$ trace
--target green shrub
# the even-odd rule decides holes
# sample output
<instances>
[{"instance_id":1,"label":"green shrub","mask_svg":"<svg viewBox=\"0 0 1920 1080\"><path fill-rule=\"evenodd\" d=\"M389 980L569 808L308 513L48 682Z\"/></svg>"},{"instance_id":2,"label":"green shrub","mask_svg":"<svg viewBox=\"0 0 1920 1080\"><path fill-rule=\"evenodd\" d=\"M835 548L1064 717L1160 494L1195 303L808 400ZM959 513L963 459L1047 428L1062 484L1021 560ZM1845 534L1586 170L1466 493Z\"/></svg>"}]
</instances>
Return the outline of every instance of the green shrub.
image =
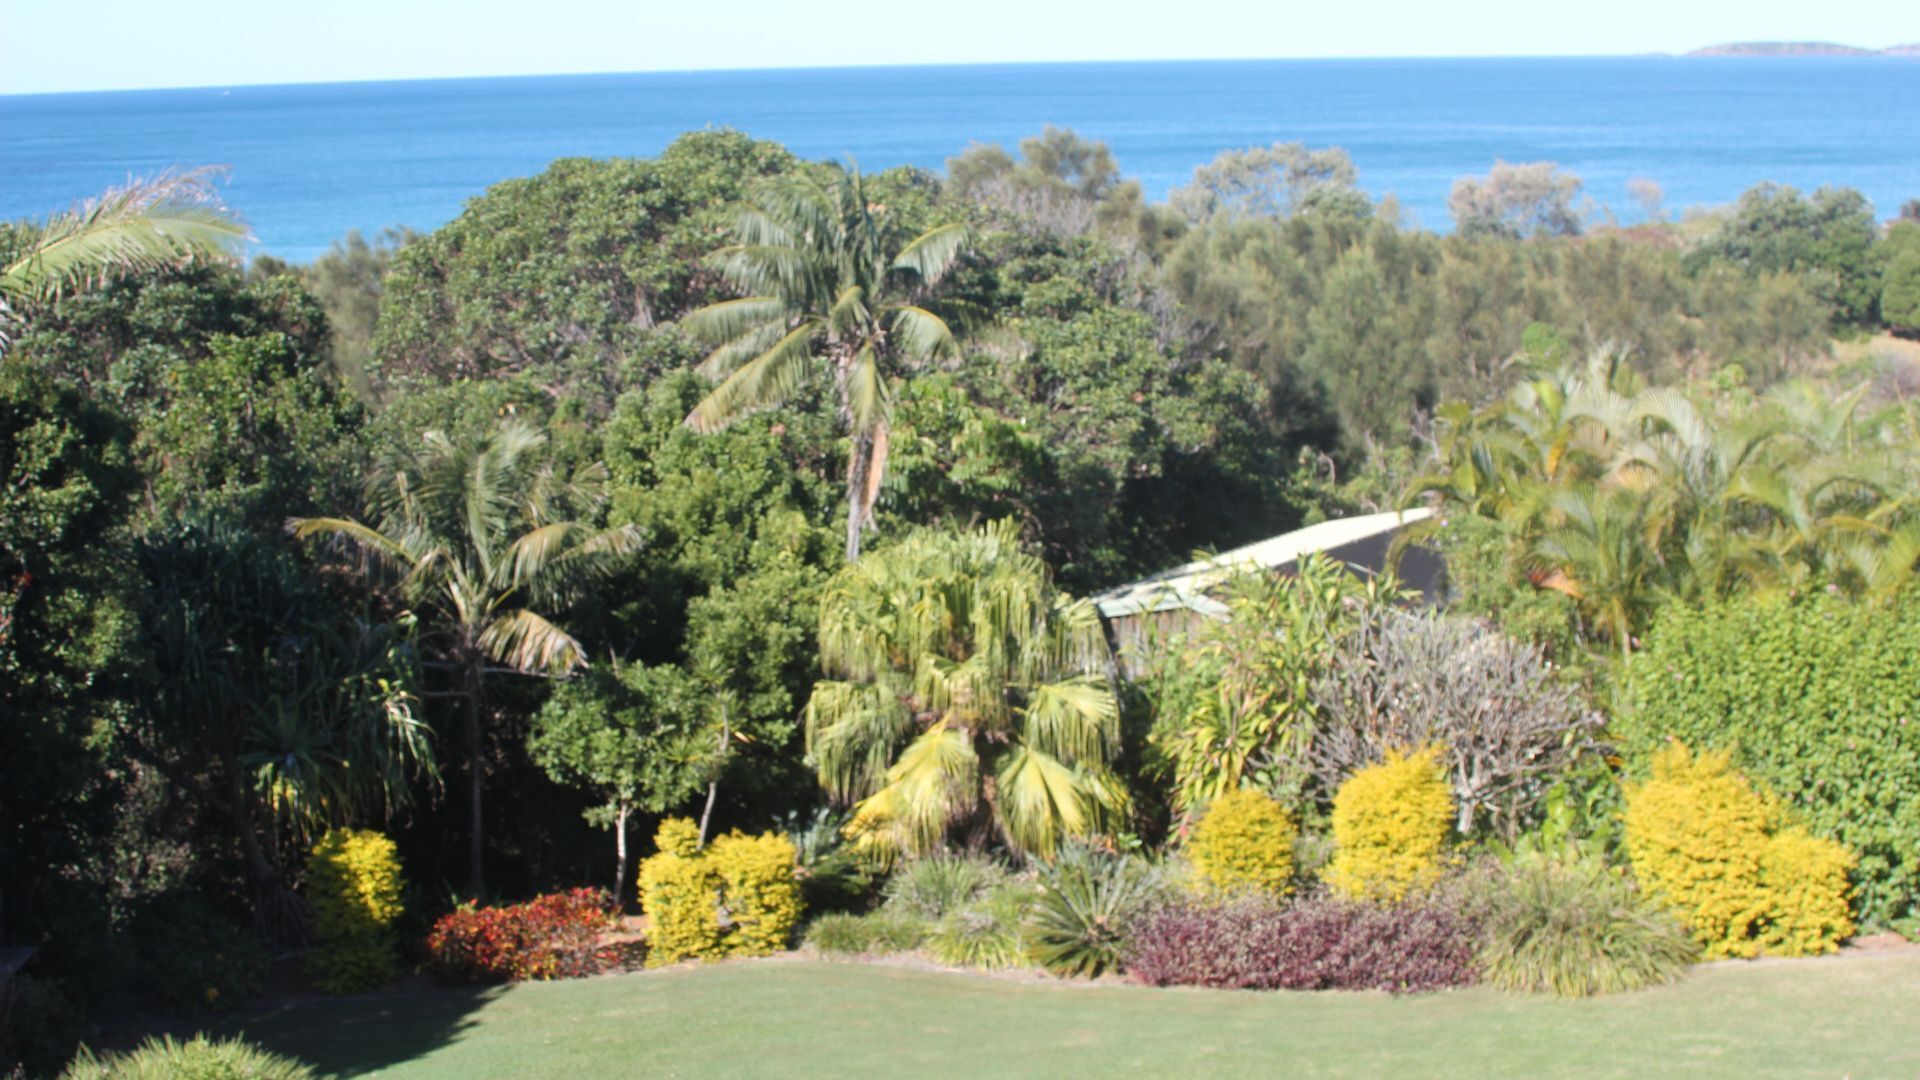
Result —
<instances>
[{"instance_id":1,"label":"green shrub","mask_svg":"<svg viewBox=\"0 0 1920 1080\"><path fill-rule=\"evenodd\" d=\"M1631 990L1673 981L1699 956L1698 946L1673 916L1641 895L1629 877L1594 858L1569 855L1525 855L1479 876L1479 902L1463 905L1473 910L1484 937L1478 957L1484 981L1505 990L1575 997Z\"/></svg>"},{"instance_id":2,"label":"green shrub","mask_svg":"<svg viewBox=\"0 0 1920 1080\"><path fill-rule=\"evenodd\" d=\"M261 1050L239 1039L212 1041L199 1034L190 1040L181 1043L168 1036L151 1038L129 1053L98 1056L84 1047L62 1074L63 1080L315 1080L315 1070L297 1061Z\"/></svg>"},{"instance_id":3,"label":"green shrub","mask_svg":"<svg viewBox=\"0 0 1920 1080\"><path fill-rule=\"evenodd\" d=\"M72 1054L84 1028L84 1016L57 984L17 973L0 986L0 1075L9 1075L8 1070L18 1067L30 1076L48 1075L57 1071Z\"/></svg>"},{"instance_id":4,"label":"green shrub","mask_svg":"<svg viewBox=\"0 0 1920 1080\"><path fill-rule=\"evenodd\" d=\"M1920 680L1913 676L1913 658L1920 655L1920 594L1910 592L1888 603L1859 603L1823 593L1797 598L1748 598L1695 607L1670 604L1651 628L1645 650L1631 661L1627 706L1614 725L1622 749L1637 772L1673 738L1695 748L1730 750L1739 769L1781 797L1815 835L1832 837L1859 853L1857 907L1861 921L1877 926L1920 915Z\"/></svg>"},{"instance_id":5,"label":"green shrub","mask_svg":"<svg viewBox=\"0 0 1920 1080\"><path fill-rule=\"evenodd\" d=\"M1275 800L1258 791L1242 788L1214 800L1194 829L1184 849L1202 881L1226 892L1250 888L1281 897L1290 890L1294 864L1294 845L1298 831L1292 815Z\"/></svg>"},{"instance_id":6,"label":"green shrub","mask_svg":"<svg viewBox=\"0 0 1920 1080\"><path fill-rule=\"evenodd\" d=\"M795 875L795 848L788 838L775 832L752 838L736 831L717 838L704 850L699 850L697 829L683 819L667 819L655 835L659 852L641 863L639 879L642 907L650 919L648 966L662 966L683 960L765 955L786 948L804 908Z\"/></svg>"},{"instance_id":7,"label":"green shrub","mask_svg":"<svg viewBox=\"0 0 1920 1080\"><path fill-rule=\"evenodd\" d=\"M984 857L940 855L913 861L897 870L884 887L885 905L888 909L925 920L935 921L976 901L1007 881L1006 871L1000 864Z\"/></svg>"},{"instance_id":8,"label":"green shrub","mask_svg":"<svg viewBox=\"0 0 1920 1080\"><path fill-rule=\"evenodd\" d=\"M1648 781L1629 787L1625 827L1626 844L1635 874L1651 896L1667 904L1680 916L1710 957L1752 957L1764 949L1779 956L1832 952L1852 930L1849 875L1857 859L1846 846L1810 835L1802 826L1777 829L1777 801L1733 769L1729 753L1708 751L1695 755L1676 742L1653 757Z\"/></svg>"},{"instance_id":9,"label":"green shrub","mask_svg":"<svg viewBox=\"0 0 1920 1080\"><path fill-rule=\"evenodd\" d=\"M1332 826L1336 852L1324 878L1334 891L1350 898L1397 902L1439 881L1442 859L1454 812L1447 779L1439 763L1439 749L1430 747L1411 754L1389 752L1384 762L1356 771L1340 788L1333 799Z\"/></svg>"},{"instance_id":10,"label":"green shrub","mask_svg":"<svg viewBox=\"0 0 1920 1080\"><path fill-rule=\"evenodd\" d=\"M328 831L312 850L306 891L313 914L316 943L307 955L307 970L321 988L336 995L376 989L391 983L398 970L396 922L402 913L402 882L396 845L388 838L374 831L337 829Z\"/></svg>"},{"instance_id":11,"label":"green shrub","mask_svg":"<svg viewBox=\"0 0 1920 1080\"><path fill-rule=\"evenodd\" d=\"M861 915L837 912L820 916L809 926L805 940L808 945L824 955L857 956L877 956L909 951L919 947L925 940L930 927L925 923L913 918L888 912Z\"/></svg>"},{"instance_id":12,"label":"green shrub","mask_svg":"<svg viewBox=\"0 0 1920 1080\"><path fill-rule=\"evenodd\" d=\"M926 947L933 958L943 964L992 970L1019 966L1028 959L1028 945L1023 929L1034 898L1032 889L1016 884L1007 884L996 888L971 904L950 912L940 919L927 938Z\"/></svg>"},{"instance_id":13,"label":"green shrub","mask_svg":"<svg viewBox=\"0 0 1920 1080\"><path fill-rule=\"evenodd\" d=\"M139 957L134 966L138 984L173 1008L193 1012L220 1011L261 991L272 959L254 934L200 898L189 894L165 894L139 906L127 929L127 939L138 944Z\"/></svg>"},{"instance_id":14,"label":"green shrub","mask_svg":"<svg viewBox=\"0 0 1920 1080\"><path fill-rule=\"evenodd\" d=\"M1028 921L1028 936L1034 959L1053 974L1065 976L1094 976L1119 967L1131 922L1166 893L1160 874L1141 858L1106 854L1081 845L1071 845L1040 872L1037 897Z\"/></svg>"}]
</instances>

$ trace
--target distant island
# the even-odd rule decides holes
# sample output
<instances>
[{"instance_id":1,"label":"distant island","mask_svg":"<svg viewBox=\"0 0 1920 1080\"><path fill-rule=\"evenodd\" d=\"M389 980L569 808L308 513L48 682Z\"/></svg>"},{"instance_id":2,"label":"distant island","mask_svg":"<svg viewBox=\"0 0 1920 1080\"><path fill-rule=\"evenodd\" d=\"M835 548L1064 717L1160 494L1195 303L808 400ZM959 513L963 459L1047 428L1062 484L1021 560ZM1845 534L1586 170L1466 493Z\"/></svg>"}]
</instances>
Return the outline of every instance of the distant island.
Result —
<instances>
[{"instance_id":1,"label":"distant island","mask_svg":"<svg viewBox=\"0 0 1920 1080\"><path fill-rule=\"evenodd\" d=\"M1691 57L1745 56L1920 56L1920 43L1898 45L1878 50L1826 42L1742 42L1710 46L1694 50L1683 55Z\"/></svg>"}]
</instances>

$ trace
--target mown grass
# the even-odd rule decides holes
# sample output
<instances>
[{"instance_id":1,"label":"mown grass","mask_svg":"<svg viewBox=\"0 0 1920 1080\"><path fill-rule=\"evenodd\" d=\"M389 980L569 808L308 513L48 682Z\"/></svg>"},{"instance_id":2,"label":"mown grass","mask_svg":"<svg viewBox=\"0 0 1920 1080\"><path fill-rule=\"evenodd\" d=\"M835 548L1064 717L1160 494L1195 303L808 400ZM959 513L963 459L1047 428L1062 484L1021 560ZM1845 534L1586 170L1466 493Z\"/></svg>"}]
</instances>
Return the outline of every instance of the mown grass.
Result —
<instances>
[{"instance_id":1,"label":"mown grass","mask_svg":"<svg viewBox=\"0 0 1920 1080\"><path fill-rule=\"evenodd\" d=\"M1909 1076L1920 1074L1920 956L1908 954L1705 966L1675 986L1586 1001L1510 996L1484 989L1424 996L1226 992L1024 982L886 966L783 959L468 992L422 989L299 1004L239 1024L250 1038L336 1073L420 1078L701 1076L958 1075L1062 1076L1125 1072L1157 1075L1512 1076L1566 1075Z\"/></svg>"}]
</instances>

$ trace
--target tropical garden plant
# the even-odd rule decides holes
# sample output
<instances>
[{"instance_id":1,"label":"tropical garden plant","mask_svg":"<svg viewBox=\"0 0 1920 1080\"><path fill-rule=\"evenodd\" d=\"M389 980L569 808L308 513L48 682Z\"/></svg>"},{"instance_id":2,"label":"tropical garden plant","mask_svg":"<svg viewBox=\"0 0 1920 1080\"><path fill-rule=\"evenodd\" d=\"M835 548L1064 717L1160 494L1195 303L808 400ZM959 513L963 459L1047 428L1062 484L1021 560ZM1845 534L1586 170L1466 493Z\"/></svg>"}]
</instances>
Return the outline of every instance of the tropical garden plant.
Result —
<instances>
[{"instance_id":1,"label":"tropical garden plant","mask_svg":"<svg viewBox=\"0 0 1920 1080\"><path fill-rule=\"evenodd\" d=\"M686 422L697 431L715 431L752 412L784 403L809 381L827 379L841 421L853 441L848 456L846 558L851 562L860 556L861 538L886 473L892 415L890 380L911 373L914 366L957 353L953 330L928 303L970 244L970 230L962 223L944 224L915 235L871 197L859 170L830 167L771 179L754 192L735 218L732 244L715 253L711 262L743 296L704 307L685 317L682 328L714 346L698 370L718 384L690 413Z\"/></svg>"},{"instance_id":2,"label":"tropical garden plant","mask_svg":"<svg viewBox=\"0 0 1920 1080\"><path fill-rule=\"evenodd\" d=\"M1047 858L1068 838L1091 836L1117 820L1127 805L1127 791L1112 767L1120 749L1119 706L1110 680L1108 648L1093 605L1058 593L1039 557L1022 546L1013 523L1002 521L965 532L920 530L846 568L830 582L821 603L821 664L830 677L816 684L806 707L807 746L821 782L833 799L856 804L848 830L866 848L888 855L924 856L951 839L977 848L997 839L1023 854Z\"/></svg>"},{"instance_id":3,"label":"tropical garden plant","mask_svg":"<svg viewBox=\"0 0 1920 1080\"><path fill-rule=\"evenodd\" d=\"M604 468L592 464L563 479L545 456L546 437L524 422L509 419L479 434L456 437L429 431L418 446L394 454L377 473L369 489L370 525L354 519L320 517L294 520L288 524L297 539L331 539L362 554L364 567L391 574L398 601L411 606L422 625L422 641L438 658L428 663L449 675L450 688L436 693L463 701L470 793L470 889L477 895L483 891L482 858L483 717L490 675L564 676L586 664L581 645L549 617L581 585L606 574L640 546L639 530L631 526L602 529L566 515L573 510L593 510L603 499Z\"/></svg>"}]
</instances>

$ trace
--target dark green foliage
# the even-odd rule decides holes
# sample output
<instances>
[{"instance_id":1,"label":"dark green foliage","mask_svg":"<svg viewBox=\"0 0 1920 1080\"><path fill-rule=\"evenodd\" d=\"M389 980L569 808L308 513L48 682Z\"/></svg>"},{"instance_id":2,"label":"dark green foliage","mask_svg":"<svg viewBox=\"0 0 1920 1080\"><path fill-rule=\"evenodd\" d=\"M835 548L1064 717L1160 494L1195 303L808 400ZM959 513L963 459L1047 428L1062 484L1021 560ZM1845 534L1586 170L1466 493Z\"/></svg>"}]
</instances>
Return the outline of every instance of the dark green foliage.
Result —
<instances>
[{"instance_id":1,"label":"dark green foliage","mask_svg":"<svg viewBox=\"0 0 1920 1080\"><path fill-rule=\"evenodd\" d=\"M1732 749L1743 772L1776 792L1816 833L1841 840L1860 852L1856 909L1863 924L1873 926L1920 914L1920 686L1910 660L1920 653L1920 597L1910 592L1887 603L1855 602L1821 592L1796 598L1740 598L1703 606L1671 605L1660 615L1631 667L1626 708L1614 726L1630 762L1641 763L1674 738L1697 750Z\"/></svg>"},{"instance_id":2,"label":"dark green foliage","mask_svg":"<svg viewBox=\"0 0 1920 1080\"><path fill-rule=\"evenodd\" d=\"M1091 977L1120 967L1131 922L1164 896L1168 888L1154 867L1137 857L1108 854L1084 845L1069 845L1052 864L1042 866L1037 882L1038 894L1027 927L1034 959L1055 975Z\"/></svg>"},{"instance_id":3,"label":"dark green foliage","mask_svg":"<svg viewBox=\"0 0 1920 1080\"><path fill-rule=\"evenodd\" d=\"M373 343L386 277L399 251L419 238L419 234L401 227L382 231L371 243L356 230L335 241L328 251L298 273L325 313L330 332L330 357L335 371L343 383L358 393L368 392L367 369L373 358Z\"/></svg>"},{"instance_id":4,"label":"dark green foliage","mask_svg":"<svg viewBox=\"0 0 1920 1080\"><path fill-rule=\"evenodd\" d=\"M1893 332L1908 337L1920 337L1920 221L1903 221L1891 228L1881 246L1885 260L1879 309L1881 321Z\"/></svg>"},{"instance_id":5,"label":"dark green foliage","mask_svg":"<svg viewBox=\"0 0 1920 1080\"><path fill-rule=\"evenodd\" d=\"M1714 234L1688 257L1697 263L1724 259L1753 273L1788 272L1804 275L1817 293L1830 305L1835 323L1856 326L1873 325L1879 292L1879 269L1871 250L1876 230L1871 204L1854 189L1824 187L1805 197L1792 187L1764 183L1744 193Z\"/></svg>"},{"instance_id":6,"label":"dark green foliage","mask_svg":"<svg viewBox=\"0 0 1920 1080\"><path fill-rule=\"evenodd\" d=\"M1473 874L1465 888L1474 895L1460 901L1476 915L1482 937L1479 959L1483 981L1504 990L1572 997L1627 991L1674 981L1699 957L1699 947L1671 914L1644 898L1624 871L1576 854L1518 856L1511 864L1490 866Z\"/></svg>"},{"instance_id":7,"label":"dark green foliage","mask_svg":"<svg viewBox=\"0 0 1920 1080\"><path fill-rule=\"evenodd\" d=\"M83 1031L83 1014L55 984L22 974L16 974L0 987L0 1069L18 1070L28 1076L53 1075L72 1055Z\"/></svg>"},{"instance_id":8,"label":"dark green foliage","mask_svg":"<svg viewBox=\"0 0 1920 1080\"><path fill-rule=\"evenodd\" d=\"M785 831L796 852L796 878L800 881L804 910L816 912L850 911L868 906L876 889L881 870L860 856L842 832L848 816L825 808L817 808L809 818L793 812L785 820Z\"/></svg>"},{"instance_id":9,"label":"dark green foliage","mask_svg":"<svg viewBox=\"0 0 1920 1080\"><path fill-rule=\"evenodd\" d=\"M314 1080L315 1071L293 1059L266 1052L238 1039L214 1041L200 1034L185 1042L176 1042L171 1035L148 1039L132 1052L100 1056L84 1048L62 1075L62 1080Z\"/></svg>"},{"instance_id":10,"label":"dark green foliage","mask_svg":"<svg viewBox=\"0 0 1920 1080\"><path fill-rule=\"evenodd\" d=\"M728 130L686 134L655 159L560 159L538 176L505 181L473 200L457 220L403 249L386 279L374 347L380 379L494 376L557 364L588 380L604 378L650 329L714 298L717 281L701 264L715 243L714 229L730 217L728 204L742 196L751 180L792 169L794 160L784 149Z\"/></svg>"}]
</instances>

